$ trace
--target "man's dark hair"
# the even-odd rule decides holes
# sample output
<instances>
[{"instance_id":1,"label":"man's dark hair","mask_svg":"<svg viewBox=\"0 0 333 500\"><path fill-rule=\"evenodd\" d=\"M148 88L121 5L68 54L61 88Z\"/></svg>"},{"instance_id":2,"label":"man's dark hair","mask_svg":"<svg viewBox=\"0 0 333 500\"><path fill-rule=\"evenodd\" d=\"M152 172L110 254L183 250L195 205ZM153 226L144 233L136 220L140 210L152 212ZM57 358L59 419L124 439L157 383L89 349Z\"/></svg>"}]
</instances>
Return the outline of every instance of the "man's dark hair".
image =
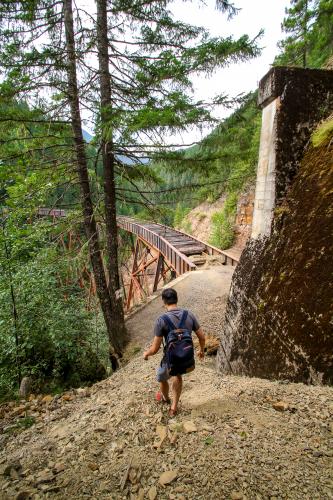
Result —
<instances>
[{"instance_id":1,"label":"man's dark hair","mask_svg":"<svg viewBox=\"0 0 333 500\"><path fill-rule=\"evenodd\" d=\"M176 290L175 290L171 288L166 288L168 289L163 290L162 294L162 298L163 302L167 305L177 304L178 300L178 296Z\"/></svg>"}]
</instances>

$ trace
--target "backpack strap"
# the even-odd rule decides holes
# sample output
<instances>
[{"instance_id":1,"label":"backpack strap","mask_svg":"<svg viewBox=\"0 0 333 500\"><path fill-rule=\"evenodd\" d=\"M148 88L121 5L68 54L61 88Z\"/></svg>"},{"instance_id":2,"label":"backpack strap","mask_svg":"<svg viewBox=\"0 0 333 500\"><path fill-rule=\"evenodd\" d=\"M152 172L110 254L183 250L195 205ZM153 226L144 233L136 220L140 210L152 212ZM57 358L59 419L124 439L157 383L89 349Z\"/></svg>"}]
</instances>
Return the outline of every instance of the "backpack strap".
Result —
<instances>
[{"instance_id":1,"label":"backpack strap","mask_svg":"<svg viewBox=\"0 0 333 500\"><path fill-rule=\"evenodd\" d=\"M180 329L184 329L186 320L188 315L188 311L186 310L184 310L182 314L180 322L178 328Z\"/></svg>"},{"instance_id":2,"label":"backpack strap","mask_svg":"<svg viewBox=\"0 0 333 500\"><path fill-rule=\"evenodd\" d=\"M169 331L175 330L177 329L174 324L171 320L170 317L166 314L165 313L162 317L162 318L167 324L169 328Z\"/></svg>"},{"instance_id":3,"label":"backpack strap","mask_svg":"<svg viewBox=\"0 0 333 500\"><path fill-rule=\"evenodd\" d=\"M163 319L167 324L171 332L173 330L184 329L185 323L188 315L188 311L184 309L181 317L180 322L178 327L176 327L170 318L167 314L164 314L162 317Z\"/></svg>"}]
</instances>

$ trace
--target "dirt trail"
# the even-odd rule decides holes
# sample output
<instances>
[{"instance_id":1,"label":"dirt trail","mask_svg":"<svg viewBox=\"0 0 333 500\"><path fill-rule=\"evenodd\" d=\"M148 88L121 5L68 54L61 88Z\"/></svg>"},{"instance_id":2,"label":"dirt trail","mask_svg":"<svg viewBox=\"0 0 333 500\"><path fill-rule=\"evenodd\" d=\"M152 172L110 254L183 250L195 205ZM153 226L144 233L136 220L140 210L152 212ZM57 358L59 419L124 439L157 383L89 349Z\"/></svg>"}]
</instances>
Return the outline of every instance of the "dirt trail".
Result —
<instances>
[{"instance_id":1,"label":"dirt trail","mask_svg":"<svg viewBox=\"0 0 333 500\"><path fill-rule=\"evenodd\" d=\"M185 377L180 414L174 419L169 419L166 407L153 401L156 389L155 370L159 355L144 363L140 354L126 366L110 378L95 385L88 390L81 389L65 398L56 398L45 403L45 414L39 423L15 436L10 436L3 440L0 455L0 499L48 498L71 499L121 499L142 500L147 499L192 500L222 499L230 500L331 499L333 494L332 473L332 388L273 382L259 379L217 375L211 359L197 365L196 370ZM146 330L143 311L134 316L136 331ZM191 306L201 318L203 325L210 323L195 301ZM153 319L153 310L148 310L147 322ZM189 286L183 280L178 286ZM200 296L205 300L205 289Z\"/></svg>"},{"instance_id":2,"label":"dirt trail","mask_svg":"<svg viewBox=\"0 0 333 500\"><path fill-rule=\"evenodd\" d=\"M191 309L197 317L201 325L207 334L217 334L220 330L223 319L232 276L235 268L231 266L223 266L221 265L210 269L200 270L186 274L174 282L172 286L176 289L178 294L180 307ZM140 346L144 346L151 338L155 321L157 317L165 312L159 294L156 298L147 304L144 308L137 311L127 322L127 327L129 331L133 342Z\"/></svg>"},{"instance_id":3,"label":"dirt trail","mask_svg":"<svg viewBox=\"0 0 333 500\"><path fill-rule=\"evenodd\" d=\"M43 421L9 441L0 454L3 469L20 461L23 473L12 478L0 476L1 498L34 498L86 498L133 499L154 498L155 485L158 499L314 499L332 499L332 451L329 447L333 429L329 419L332 389L274 382L238 377L219 377L209 364L199 364L197 369L185 379L181 411L178 417L170 421L167 415L167 409L154 402L155 383L154 378L156 359L145 362L139 356L117 374L93 387L89 396L67 403L57 410L47 410ZM164 487L158 484L161 473L170 469L178 476L171 484ZM155 430L169 424L169 436L159 448L153 447L158 438ZM279 412L272 407L273 401L288 401L291 410ZM191 421L197 429L188 434L183 431L180 424ZM122 490L120 485L130 464L129 477Z\"/></svg>"}]
</instances>

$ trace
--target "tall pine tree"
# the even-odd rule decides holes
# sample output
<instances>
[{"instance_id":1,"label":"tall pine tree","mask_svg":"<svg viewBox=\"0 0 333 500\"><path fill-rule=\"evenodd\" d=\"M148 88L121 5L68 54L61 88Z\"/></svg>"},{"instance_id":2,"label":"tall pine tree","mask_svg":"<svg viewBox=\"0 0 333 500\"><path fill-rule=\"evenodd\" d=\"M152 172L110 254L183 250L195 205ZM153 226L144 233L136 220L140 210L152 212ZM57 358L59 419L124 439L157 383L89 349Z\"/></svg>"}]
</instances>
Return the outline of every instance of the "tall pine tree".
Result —
<instances>
[{"instance_id":1,"label":"tall pine tree","mask_svg":"<svg viewBox=\"0 0 333 500\"><path fill-rule=\"evenodd\" d=\"M198 74L207 75L230 64L250 59L259 53L256 39L251 40L245 35L237 39L230 37L211 37L206 29L176 20L170 9L172 2L160 1L99 0L87 10L85 2L35 0L3 1L0 7L0 63L4 76L0 89L3 96L17 100L28 99L30 104L43 111L41 121L61 124L72 129L71 139L64 149L74 165L81 192L82 213L99 297L113 351L120 356L124 344L125 330L119 295L119 277L117 254L116 197L131 201L131 192L138 193L136 179L147 179L151 174L146 162L151 158L177 158L180 154L167 144L169 137L195 126L202 126L212 121L212 109L219 105L230 105L234 100L223 93L205 101L196 101L193 94L191 77ZM102 163L104 187L102 198L94 200L88 163L88 154L82 131L82 116L95 127L97 151L94 164ZM106 225L107 273L104 268L101 254L102 244L97 226L96 213L101 213ZM230 17L238 12L227 0L219 0L216 4L219 9ZM120 185L121 179L126 179L131 188L126 190ZM15 116L16 121L25 117Z\"/></svg>"},{"instance_id":2,"label":"tall pine tree","mask_svg":"<svg viewBox=\"0 0 333 500\"><path fill-rule=\"evenodd\" d=\"M288 36L280 42L279 46L282 52L275 60L275 64L308 67L322 67L333 53L333 0L291 0L291 5L286 10L286 16L282 24L282 29Z\"/></svg>"}]
</instances>

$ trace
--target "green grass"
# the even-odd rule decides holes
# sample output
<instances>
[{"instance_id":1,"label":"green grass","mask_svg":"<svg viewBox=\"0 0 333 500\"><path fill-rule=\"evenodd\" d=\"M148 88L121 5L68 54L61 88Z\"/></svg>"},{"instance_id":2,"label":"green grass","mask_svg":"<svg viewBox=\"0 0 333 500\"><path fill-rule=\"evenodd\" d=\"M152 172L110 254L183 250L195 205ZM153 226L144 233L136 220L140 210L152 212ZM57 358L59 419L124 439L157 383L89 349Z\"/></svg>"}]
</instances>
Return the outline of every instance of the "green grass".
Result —
<instances>
[{"instance_id":1,"label":"green grass","mask_svg":"<svg viewBox=\"0 0 333 500\"><path fill-rule=\"evenodd\" d=\"M332 117L320 125L319 126L313 133L311 139L314 147L318 147L322 145L329 137L333 135L333 119Z\"/></svg>"},{"instance_id":2,"label":"green grass","mask_svg":"<svg viewBox=\"0 0 333 500\"><path fill-rule=\"evenodd\" d=\"M207 436L204 441L205 445L209 446L213 444L214 440L215 439L211 436Z\"/></svg>"},{"instance_id":3,"label":"green grass","mask_svg":"<svg viewBox=\"0 0 333 500\"><path fill-rule=\"evenodd\" d=\"M17 423L17 426L22 429L26 429L30 427L35 424L35 418L31 416L26 416L26 417L19 419Z\"/></svg>"}]
</instances>

